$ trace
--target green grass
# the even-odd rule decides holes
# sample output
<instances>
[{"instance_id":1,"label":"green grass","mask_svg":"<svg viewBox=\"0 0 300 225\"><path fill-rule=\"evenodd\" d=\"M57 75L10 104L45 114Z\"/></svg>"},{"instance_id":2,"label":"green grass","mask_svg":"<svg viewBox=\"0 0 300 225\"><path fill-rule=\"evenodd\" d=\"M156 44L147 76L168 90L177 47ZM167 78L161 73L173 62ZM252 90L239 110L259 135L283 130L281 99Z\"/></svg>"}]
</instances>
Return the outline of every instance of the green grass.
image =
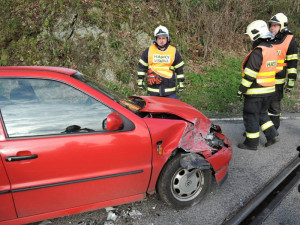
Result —
<instances>
[{"instance_id":1,"label":"green grass","mask_svg":"<svg viewBox=\"0 0 300 225\"><path fill-rule=\"evenodd\" d=\"M225 59L221 62L220 66L214 66L210 68L205 68L203 73L198 74L192 73L186 73L186 88L180 95L180 99L192 105L201 111L208 111L214 113L238 113L238 110L241 106L241 102L238 101L236 96L241 79L241 71L242 59L238 58L228 58L230 59Z\"/></svg>"}]
</instances>

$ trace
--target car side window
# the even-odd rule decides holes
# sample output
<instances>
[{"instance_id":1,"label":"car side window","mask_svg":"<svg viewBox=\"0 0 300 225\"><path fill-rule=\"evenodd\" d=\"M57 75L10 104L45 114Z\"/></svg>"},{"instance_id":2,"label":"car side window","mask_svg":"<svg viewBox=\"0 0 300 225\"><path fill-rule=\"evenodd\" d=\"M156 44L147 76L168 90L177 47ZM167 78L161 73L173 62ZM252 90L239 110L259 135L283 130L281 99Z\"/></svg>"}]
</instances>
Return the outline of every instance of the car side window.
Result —
<instances>
[{"instance_id":1,"label":"car side window","mask_svg":"<svg viewBox=\"0 0 300 225\"><path fill-rule=\"evenodd\" d=\"M71 86L64 83L53 80L43 79L32 79L5 78L0 80L0 107L2 116L7 133L9 137L18 137L31 136L64 134L68 133L95 132L103 131L102 124L103 120L113 111L110 108L90 96Z\"/></svg>"}]
</instances>

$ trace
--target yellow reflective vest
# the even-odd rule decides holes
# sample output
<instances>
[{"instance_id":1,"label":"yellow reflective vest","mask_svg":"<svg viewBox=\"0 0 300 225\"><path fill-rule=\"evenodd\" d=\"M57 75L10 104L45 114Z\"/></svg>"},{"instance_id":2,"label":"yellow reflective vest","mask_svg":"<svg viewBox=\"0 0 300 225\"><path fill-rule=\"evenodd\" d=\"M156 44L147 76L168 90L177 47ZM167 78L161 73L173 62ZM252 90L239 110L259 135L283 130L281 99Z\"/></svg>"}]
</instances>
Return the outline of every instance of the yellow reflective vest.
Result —
<instances>
[{"instance_id":1,"label":"yellow reflective vest","mask_svg":"<svg viewBox=\"0 0 300 225\"><path fill-rule=\"evenodd\" d=\"M152 72L151 70L155 71L156 73L165 78L170 79L173 77L174 73L172 69L172 65L175 59L176 48L170 45L168 47L165 51L160 51L157 47L156 45L151 45L149 48L148 63L149 73Z\"/></svg>"},{"instance_id":2,"label":"yellow reflective vest","mask_svg":"<svg viewBox=\"0 0 300 225\"><path fill-rule=\"evenodd\" d=\"M243 78L245 75L245 69L247 74L247 75L251 76L255 78L256 78L256 83L258 84L254 89L252 86L248 88L247 93L246 91L245 95L260 95L275 92L275 78L277 61L278 57L275 48L271 47L262 46L258 46L255 48L261 48L262 50L263 61L260 69L258 72L252 71L247 68L245 68L245 65L249 57L252 52L248 55L244 61L242 69L243 71Z\"/></svg>"}]
</instances>

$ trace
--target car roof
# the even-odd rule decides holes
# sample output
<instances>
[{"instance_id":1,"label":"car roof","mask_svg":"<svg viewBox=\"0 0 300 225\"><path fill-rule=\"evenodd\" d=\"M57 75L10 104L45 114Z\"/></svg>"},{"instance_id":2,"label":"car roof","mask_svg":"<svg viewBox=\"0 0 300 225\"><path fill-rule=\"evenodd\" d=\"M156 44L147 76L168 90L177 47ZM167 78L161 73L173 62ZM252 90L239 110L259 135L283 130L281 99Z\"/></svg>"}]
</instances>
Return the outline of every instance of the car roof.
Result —
<instances>
[{"instance_id":1,"label":"car roof","mask_svg":"<svg viewBox=\"0 0 300 225\"><path fill-rule=\"evenodd\" d=\"M0 71L36 71L53 72L68 75L72 75L77 72L76 70L62 67L41 66L0 66Z\"/></svg>"}]
</instances>

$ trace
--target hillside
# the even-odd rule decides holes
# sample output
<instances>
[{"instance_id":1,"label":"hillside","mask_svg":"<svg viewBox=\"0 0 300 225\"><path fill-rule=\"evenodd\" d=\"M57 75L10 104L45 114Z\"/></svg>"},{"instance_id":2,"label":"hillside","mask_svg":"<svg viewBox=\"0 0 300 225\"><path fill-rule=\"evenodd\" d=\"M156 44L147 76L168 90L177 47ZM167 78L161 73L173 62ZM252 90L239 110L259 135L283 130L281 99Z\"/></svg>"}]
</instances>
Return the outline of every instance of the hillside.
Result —
<instances>
[{"instance_id":1,"label":"hillside","mask_svg":"<svg viewBox=\"0 0 300 225\"><path fill-rule=\"evenodd\" d=\"M136 80L137 63L143 50L153 42L153 30L160 24L169 27L171 43L176 46L182 55L186 64L185 68L187 91L181 94L181 99L204 111L230 113L239 113L241 105L235 98L241 74L240 70L242 61L252 47L248 38L243 34L248 24L257 19L269 20L271 16L279 12L285 13L289 18L289 27L294 33L299 44L300 38L300 0L280 0L276 1L262 0L177 0L171 1L131 0L127 1L113 0L109 1L83 0L59 0L55 1L45 0L0 0L0 50L1 56L0 65L41 65L60 66L74 68L84 73L109 83L110 86L120 89L124 94L128 95L136 93L145 94L137 91ZM300 111L299 82L296 82L297 88L285 102L284 109L291 111Z\"/></svg>"}]
</instances>

